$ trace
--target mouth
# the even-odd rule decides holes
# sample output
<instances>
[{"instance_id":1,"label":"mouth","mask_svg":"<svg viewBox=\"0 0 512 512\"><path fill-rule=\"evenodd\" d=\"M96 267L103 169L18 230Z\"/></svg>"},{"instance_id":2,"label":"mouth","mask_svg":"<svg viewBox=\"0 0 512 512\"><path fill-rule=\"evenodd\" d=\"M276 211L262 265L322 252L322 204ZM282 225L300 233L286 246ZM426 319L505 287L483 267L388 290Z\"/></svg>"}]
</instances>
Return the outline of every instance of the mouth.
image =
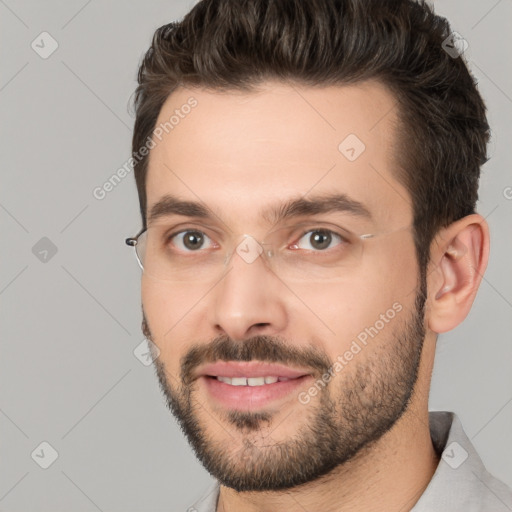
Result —
<instances>
[{"instance_id":1,"label":"mouth","mask_svg":"<svg viewBox=\"0 0 512 512\"><path fill-rule=\"evenodd\" d=\"M214 378L221 382L228 384L232 386L261 386L271 384L278 382L285 382L292 379L285 377L274 376L246 377L232 377L232 378L225 376L208 376Z\"/></svg>"},{"instance_id":2,"label":"mouth","mask_svg":"<svg viewBox=\"0 0 512 512\"><path fill-rule=\"evenodd\" d=\"M236 409L251 410L259 408L288 399L304 382L312 377L311 373L306 370L295 369L282 365L257 362L230 362L222 361L202 367L197 377L203 390L209 399L228 409Z\"/></svg>"},{"instance_id":3,"label":"mouth","mask_svg":"<svg viewBox=\"0 0 512 512\"><path fill-rule=\"evenodd\" d=\"M266 383L260 381L267 379L269 384L279 381L284 381L298 378L312 373L306 369L293 368L282 364L272 363L267 363L260 361L219 361L205 365L199 369L197 376L221 377L236 381L234 385L262 385ZM235 379L245 379L248 382L244 383ZM277 377L277 381L272 380ZM253 379L260 379L256 381Z\"/></svg>"}]
</instances>

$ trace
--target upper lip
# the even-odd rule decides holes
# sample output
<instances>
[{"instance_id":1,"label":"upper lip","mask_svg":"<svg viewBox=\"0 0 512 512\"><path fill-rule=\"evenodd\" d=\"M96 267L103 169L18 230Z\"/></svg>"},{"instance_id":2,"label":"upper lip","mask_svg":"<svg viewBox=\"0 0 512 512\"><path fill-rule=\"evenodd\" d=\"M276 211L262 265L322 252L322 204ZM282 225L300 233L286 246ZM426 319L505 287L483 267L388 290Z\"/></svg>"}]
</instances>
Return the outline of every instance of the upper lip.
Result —
<instances>
[{"instance_id":1,"label":"upper lip","mask_svg":"<svg viewBox=\"0 0 512 512\"><path fill-rule=\"evenodd\" d=\"M311 374L304 370L292 368L284 365L278 364L251 361L247 362L231 361L219 361L219 362L203 365L196 375L197 377L206 376L222 376L231 378L236 377L252 377L271 376L284 377L292 379Z\"/></svg>"}]
</instances>

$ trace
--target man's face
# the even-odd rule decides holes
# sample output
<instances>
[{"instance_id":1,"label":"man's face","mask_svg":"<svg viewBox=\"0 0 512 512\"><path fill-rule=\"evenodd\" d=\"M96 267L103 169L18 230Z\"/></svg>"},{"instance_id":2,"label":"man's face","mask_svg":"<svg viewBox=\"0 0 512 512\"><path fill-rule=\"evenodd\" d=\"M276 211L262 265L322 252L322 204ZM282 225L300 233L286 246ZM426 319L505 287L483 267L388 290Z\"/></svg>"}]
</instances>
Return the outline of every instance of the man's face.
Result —
<instances>
[{"instance_id":1,"label":"man's face","mask_svg":"<svg viewBox=\"0 0 512 512\"><path fill-rule=\"evenodd\" d=\"M208 207L212 215L208 219L172 214L154 220L168 234L188 229L193 234L186 246L182 235L169 241L169 262L196 257L194 243L205 254L242 242L245 233L262 242L277 227L306 222L311 229L293 251L337 251L339 238L326 239L313 229L337 225L357 235L378 234L361 242L362 250L349 266L316 266L322 270L302 273L288 261L287 272L280 274L261 257L249 262L235 250L223 274L201 259L191 279L158 280L144 272L142 282L144 332L161 351L155 363L161 388L197 455L208 470L225 485L240 490L278 490L311 481L367 449L394 425L406 408L416 380L424 334L422 289L415 254L412 230L399 229L412 224L412 208L407 190L393 177L397 157L393 148L396 117L393 97L378 83L312 89L266 82L259 92L249 94L180 89L169 97L160 114L157 126L179 111L173 127L151 151L147 181L148 213L166 194ZM299 198L312 199L335 192L363 205L370 215L346 210L302 214L275 225L261 211ZM198 102L194 109L183 108L192 95ZM198 230L207 236L198 240ZM221 381L215 377L236 377Z\"/></svg>"}]
</instances>

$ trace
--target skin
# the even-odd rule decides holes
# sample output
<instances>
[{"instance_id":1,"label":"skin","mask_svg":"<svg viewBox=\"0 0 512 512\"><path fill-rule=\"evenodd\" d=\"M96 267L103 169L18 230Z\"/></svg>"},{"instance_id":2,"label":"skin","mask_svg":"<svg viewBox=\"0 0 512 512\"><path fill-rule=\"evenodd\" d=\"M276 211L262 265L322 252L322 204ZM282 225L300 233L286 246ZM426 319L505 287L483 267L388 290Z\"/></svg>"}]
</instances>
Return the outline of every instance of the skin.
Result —
<instances>
[{"instance_id":1,"label":"skin","mask_svg":"<svg viewBox=\"0 0 512 512\"><path fill-rule=\"evenodd\" d=\"M396 412L386 432L356 447L356 452L325 474L299 485L278 490L237 490L222 484L217 511L323 510L328 511L410 510L428 485L440 459L433 449L428 426L428 396L437 334L455 328L468 314L486 267L489 249L488 225L481 216L474 213L440 231L431 245L431 261L427 270L425 312L418 318L424 330L420 339L406 327L418 316L417 305L420 277L411 231L405 230L365 243L363 259L358 266L331 283L284 283L259 262L248 264L235 254L228 274L208 286L204 283L164 283L142 274L142 299L146 334L160 350L157 366L160 383L170 402L189 397L192 414L210 450L215 448L233 474L245 472L276 452L272 448L304 434L304 429L324 412L328 396L342 432L350 432L351 420L347 411L364 414L379 423L372 403L349 401L350 391L357 392L357 373L371 367L373 376L368 382L368 401L379 392L384 398L398 390L405 410ZM265 82L256 93L222 93L200 89L177 89L165 102L156 125L166 120L193 95L199 105L151 150L146 186L149 209L166 193L206 204L234 234L248 233L262 241L271 226L257 214L263 206L314 193L339 191L365 204L372 214L372 220L343 217L359 234L393 231L412 223L413 213L409 194L393 175L396 116L394 97L378 82L320 88ZM204 349L220 338L235 346L267 336L269 341L283 340L287 348L305 351L317 350L331 361L350 348L351 341L398 301L403 310L334 378L327 391L312 398L308 405L300 404L295 393L262 411L268 421L235 422L233 413L215 403L198 381L187 387L182 378L180 363L194 345ZM392 363L401 339L422 350L416 369L412 358L407 363L417 378L412 389L405 389L391 379L404 371ZM352 163L338 151L339 143L351 132L363 141L367 149ZM336 223L336 214L321 214L315 220ZM182 217L172 217L167 222L177 224L188 221ZM387 396L382 384L389 384Z\"/></svg>"}]
</instances>

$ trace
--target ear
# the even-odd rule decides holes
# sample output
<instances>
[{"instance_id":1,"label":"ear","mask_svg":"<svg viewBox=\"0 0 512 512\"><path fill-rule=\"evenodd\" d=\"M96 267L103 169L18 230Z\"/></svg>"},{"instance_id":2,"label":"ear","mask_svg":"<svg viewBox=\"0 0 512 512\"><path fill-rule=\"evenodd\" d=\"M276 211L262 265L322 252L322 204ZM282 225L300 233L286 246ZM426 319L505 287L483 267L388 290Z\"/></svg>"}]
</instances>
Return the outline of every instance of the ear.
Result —
<instances>
[{"instance_id":1,"label":"ear","mask_svg":"<svg viewBox=\"0 0 512 512\"><path fill-rule=\"evenodd\" d=\"M472 214L452 223L437 234L431 246L429 269L427 280L429 293L428 300L428 328L437 333L441 333L451 330L461 323L469 313L487 265L489 254L489 228L484 218L478 214Z\"/></svg>"}]
</instances>

